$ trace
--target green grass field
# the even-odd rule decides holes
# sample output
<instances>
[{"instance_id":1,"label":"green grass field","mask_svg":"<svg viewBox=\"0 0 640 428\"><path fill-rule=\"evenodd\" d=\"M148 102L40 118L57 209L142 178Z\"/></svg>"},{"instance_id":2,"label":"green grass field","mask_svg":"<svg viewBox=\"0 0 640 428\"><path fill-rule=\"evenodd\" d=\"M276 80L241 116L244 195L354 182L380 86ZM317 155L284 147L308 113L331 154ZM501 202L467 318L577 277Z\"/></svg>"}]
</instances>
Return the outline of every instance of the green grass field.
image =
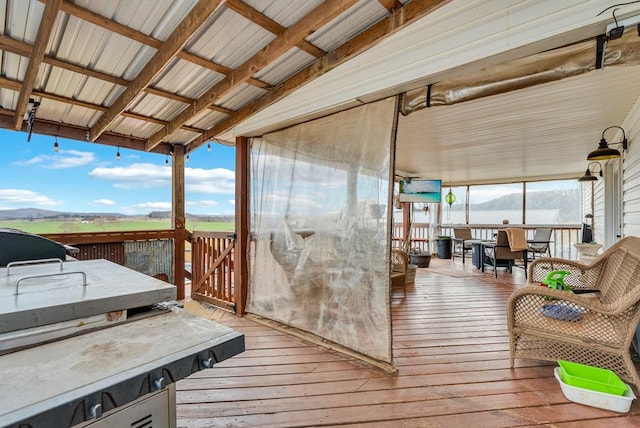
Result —
<instances>
[{"instance_id":1,"label":"green grass field","mask_svg":"<svg viewBox=\"0 0 640 428\"><path fill-rule=\"evenodd\" d=\"M0 221L0 228L13 228L36 234L62 233L102 232L109 231L136 231L162 229L169 229L171 226L170 220L130 220L96 221L85 222L77 221L58 221L36 220L32 221L24 220L13 220L11 221ZM196 222L187 220L187 229L193 231L234 231L234 224L225 222Z\"/></svg>"}]
</instances>

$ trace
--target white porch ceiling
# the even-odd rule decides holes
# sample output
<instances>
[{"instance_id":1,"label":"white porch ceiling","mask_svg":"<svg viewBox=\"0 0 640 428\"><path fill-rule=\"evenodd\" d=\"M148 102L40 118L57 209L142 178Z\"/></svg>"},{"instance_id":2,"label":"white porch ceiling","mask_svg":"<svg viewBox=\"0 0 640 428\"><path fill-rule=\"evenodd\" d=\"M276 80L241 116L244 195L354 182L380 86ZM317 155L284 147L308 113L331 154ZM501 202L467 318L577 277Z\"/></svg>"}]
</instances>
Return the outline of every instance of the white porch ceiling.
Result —
<instances>
[{"instance_id":1,"label":"white porch ceiling","mask_svg":"<svg viewBox=\"0 0 640 428\"><path fill-rule=\"evenodd\" d=\"M418 111L399 119L397 146L396 169L400 175L449 180L453 183L490 183L507 182L523 179L533 181L541 179L577 177L583 174L588 163L585 156L596 148L604 129L613 125L621 126L624 119L640 95L640 66L619 66L596 70L580 76L449 106L438 106ZM605 134L608 142L619 142L621 138L613 128ZM631 145L640 143L632 140Z\"/></svg>"}]
</instances>

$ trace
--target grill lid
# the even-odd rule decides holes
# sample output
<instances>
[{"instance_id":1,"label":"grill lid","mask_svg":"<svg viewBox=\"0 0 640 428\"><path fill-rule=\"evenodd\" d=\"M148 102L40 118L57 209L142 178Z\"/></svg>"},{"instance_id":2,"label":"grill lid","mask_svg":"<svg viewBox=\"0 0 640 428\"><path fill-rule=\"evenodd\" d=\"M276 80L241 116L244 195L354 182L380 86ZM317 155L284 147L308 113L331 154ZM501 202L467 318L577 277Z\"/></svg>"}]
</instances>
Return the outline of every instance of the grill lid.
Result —
<instances>
[{"instance_id":1,"label":"grill lid","mask_svg":"<svg viewBox=\"0 0 640 428\"><path fill-rule=\"evenodd\" d=\"M106 260L62 262L4 268L0 268L0 333L8 332L122 310L146 306L176 299L176 290L174 286Z\"/></svg>"}]
</instances>

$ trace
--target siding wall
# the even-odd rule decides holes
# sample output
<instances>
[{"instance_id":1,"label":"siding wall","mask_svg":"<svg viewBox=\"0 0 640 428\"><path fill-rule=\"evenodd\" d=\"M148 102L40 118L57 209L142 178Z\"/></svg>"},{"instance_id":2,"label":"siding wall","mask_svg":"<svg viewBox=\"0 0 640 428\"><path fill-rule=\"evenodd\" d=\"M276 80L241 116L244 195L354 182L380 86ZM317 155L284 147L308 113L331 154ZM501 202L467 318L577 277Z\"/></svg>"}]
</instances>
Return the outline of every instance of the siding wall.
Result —
<instances>
[{"instance_id":1,"label":"siding wall","mask_svg":"<svg viewBox=\"0 0 640 428\"><path fill-rule=\"evenodd\" d=\"M623 163L623 236L640 236L640 98L635 104L621 126L624 128L629 142L629 150L625 153ZM596 182L594 190L595 220L595 241L604 243L605 197L603 179ZM583 188L583 196L585 213L589 213L590 193L590 187L587 183ZM617 135L612 141L621 141Z\"/></svg>"},{"instance_id":2,"label":"siding wall","mask_svg":"<svg viewBox=\"0 0 640 428\"><path fill-rule=\"evenodd\" d=\"M623 173L623 234L627 236L631 235L636 236L640 236L640 98L636 102L630 113L625 120L622 126L625 130L629 143L629 149L625 155Z\"/></svg>"}]
</instances>

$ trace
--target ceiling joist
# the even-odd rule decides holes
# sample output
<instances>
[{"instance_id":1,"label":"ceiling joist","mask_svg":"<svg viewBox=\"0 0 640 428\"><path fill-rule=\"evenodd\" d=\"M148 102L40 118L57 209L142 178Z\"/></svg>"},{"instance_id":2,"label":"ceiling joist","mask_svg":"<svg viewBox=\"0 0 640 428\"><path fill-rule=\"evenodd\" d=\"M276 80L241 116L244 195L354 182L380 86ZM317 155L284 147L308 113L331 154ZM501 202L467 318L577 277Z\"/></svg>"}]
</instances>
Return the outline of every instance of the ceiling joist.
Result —
<instances>
[{"instance_id":1,"label":"ceiling joist","mask_svg":"<svg viewBox=\"0 0 640 428\"><path fill-rule=\"evenodd\" d=\"M243 107L236 112L207 131L204 135L205 142L216 137L220 134L271 104L282 98L304 85L374 45L386 36L423 17L449 2L451 0L415 0L394 11L391 15L380 21L342 45L297 73L261 97ZM195 140L187 146L193 151L197 147Z\"/></svg>"},{"instance_id":2,"label":"ceiling joist","mask_svg":"<svg viewBox=\"0 0 640 428\"><path fill-rule=\"evenodd\" d=\"M112 32L136 41L145 45L158 49L163 45L163 42L149 35L109 19L90 10L75 4L68 0L63 0L61 11L106 29ZM184 50L177 52L177 57L201 66L212 71L227 75L231 72L230 68L224 66ZM248 83L261 88L269 88L269 84L258 79L251 79ZM50 0L39 0L45 3Z\"/></svg>"},{"instance_id":3,"label":"ceiling joist","mask_svg":"<svg viewBox=\"0 0 640 428\"><path fill-rule=\"evenodd\" d=\"M172 120L168 129L162 129L151 137L148 142L147 147L150 151L165 138L197 114L248 79L254 74L273 62L312 33L356 3L356 0L328 0L322 3L311 12L305 16L236 69L228 76L211 88L189 108L185 109Z\"/></svg>"},{"instance_id":4,"label":"ceiling joist","mask_svg":"<svg viewBox=\"0 0 640 428\"><path fill-rule=\"evenodd\" d=\"M241 0L227 0L226 6L230 9L279 37L281 35L286 31L286 28L264 15ZM315 57L322 57L327 53L304 39L296 45L301 49Z\"/></svg>"},{"instance_id":5,"label":"ceiling joist","mask_svg":"<svg viewBox=\"0 0 640 428\"><path fill-rule=\"evenodd\" d=\"M131 82L125 79L65 61L56 58L46 54L42 62L66 70L122 86L127 87ZM27 43L9 37L5 35L0 35L0 50L9 52L26 57L30 57L32 52L33 46ZM186 104L194 103L194 99L170 92L149 86L144 91L150 94L177 101ZM214 105L209 107L215 111L221 112L227 114L233 114L234 110Z\"/></svg>"},{"instance_id":6,"label":"ceiling joist","mask_svg":"<svg viewBox=\"0 0 640 428\"><path fill-rule=\"evenodd\" d=\"M13 112L14 123L11 128L23 126L22 119L29 97L45 100L46 116L57 118L55 122L34 118L40 133L156 152L175 144L184 144L190 152L267 106L368 48L387 35L448 2L444 0L413 0L404 5L399 0L376 0L390 15L368 27L363 24L348 42L328 53L309 42L307 38L324 26L329 33L338 29L335 35L344 37L343 23L352 18L355 25L366 21L363 8L351 8L359 0L325 0L306 16L286 9L289 19L296 23L287 27L242 0L195 1L193 6L174 1L170 10L185 17L180 23L173 21L169 13L160 17L155 25L171 25L174 30L166 40L160 40L133 28L140 28L141 19L131 19L131 28L102 13L106 10L117 10L116 4L91 10L77 4L72 0L37 0L44 4L42 19L37 18L25 22L33 35L38 28L38 35L34 45L12 38L10 31L0 37L0 50L29 58L29 68L22 82L19 75L9 73L0 78L0 88L19 93L19 104ZM100 37L113 33L122 37L111 38L103 48L113 57L118 57L117 49L137 48L128 39L157 50L151 59L137 67L133 61L128 67L141 70L133 80L123 79L120 73L104 63L98 69L95 55L76 44L75 34L84 30L83 21L93 24L91 31ZM185 48L193 37L211 37L211 31L202 31L205 25L215 30L226 25L237 25L254 32L258 25L276 37L252 55L242 56L242 51L228 53L234 49L230 38L226 53L217 43L206 45L199 39L199 52L189 52ZM203 74L201 79L194 73L192 87L204 95L196 99L187 97L171 82L165 82L162 88L150 86L163 71L178 64L173 58L178 58L223 75L222 81L215 79L207 86L210 73ZM230 103L243 107L237 111L217 104L244 83L263 89L264 95L254 99L256 92L238 92ZM75 114L77 106L103 113L92 127L82 123L66 124L67 119L85 117L85 113ZM286 54L296 48L316 58L311 65L294 74L292 67L299 68L299 56L289 63ZM254 76L275 62L273 82L264 82ZM233 58L247 58L235 70L215 62L211 58L224 58L233 62ZM94 99L86 95L88 88L98 87L105 94L119 94L112 103L109 95ZM277 1L264 2L264 11L270 10L273 16L285 16ZM54 28L56 37L64 41L64 51L58 52L49 43ZM4 60L12 71L23 59L9 54ZM178 143L174 135L170 143L162 142L180 129L188 132L179 134L186 140ZM138 103L135 111L131 108L143 94L149 94L160 98ZM46 69L38 70L40 62L71 73L59 73ZM124 121L117 118L128 118L157 125L142 127L132 121ZM7 122L7 110L0 110L3 127ZM195 117L207 125L191 126ZM217 115L202 116L205 110L215 111ZM224 17L224 22L214 21L211 16ZM220 14L223 7L234 13ZM108 84L91 81L86 78L97 79ZM83 82L78 86L73 86L74 81ZM143 56L137 55L134 61L139 61ZM129 137L131 144L122 143ZM146 139L132 135L146 135Z\"/></svg>"},{"instance_id":7,"label":"ceiling joist","mask_svg":"<svg viewBox=\"0 0 640 428\"><path fill-rule=\"evenodd\" d=\"M66 97L42 91L33 90L31 94L32 96L57 101L64 104L69 104L77 106L102 112L107 111L107 107L92 103ZM167 121L127 111L121 113L121 116L127 117L146 122L154 123L165 127L169 125ZM5 88L13 91L20 92L22 86L21 82L10 79L4 77L0 77L0 88ZM184 125L180 129L200 134L203 134L206 130Z\"/></svg>"},{"instance_id":8,"label":"ceiling joist","mask_svg":"<svg viewBox=\"0 0 640 428\"><path fill-rule=\"evenodd\" d=\"M108 127L118 115L124 111L156 77L168 64L209 18L219 6L222 0L200 0L189 12L154 55L127 88L91 128L90 140L95 141Z\"/></svg>"},{"instance_id":9,"label":"ceiling joist","mask_svg":"<svg viewBox=\"0 0 640 428\"><path fill-rule=\"evenodd\" d=\"M29 99L37 77L39 67L44 57L46 48L55 23L62 0L50 0L46 5L41 20L36 39L22 84L15 111L13 129L19 130L23 122L23 117L25 113Z\"/></svg>"},{"instance_id":10,"label":"ceiling joist","mask_svg":"<svg viewBox=\"0 0 640 428\"><path fill-rule=\"evenodd\" d=\"M35 118L35 125L40 135L47 135L79 141L86 141L86 137L89 131L88 127L83 127ZM110 132L104 132L95 143L105 145L116 147L126 148L140 151L144 151L146 146L146 140L126 135L122 135ZM13 122L13 116L14 112L12 110L0 109L0 128L11 129ZM155 148L152 152L162 154L169 154L172 148L171 144L162 143ZM27 132L27 124L24 123L19 131Z\"/></svg>"}]
</instances>

